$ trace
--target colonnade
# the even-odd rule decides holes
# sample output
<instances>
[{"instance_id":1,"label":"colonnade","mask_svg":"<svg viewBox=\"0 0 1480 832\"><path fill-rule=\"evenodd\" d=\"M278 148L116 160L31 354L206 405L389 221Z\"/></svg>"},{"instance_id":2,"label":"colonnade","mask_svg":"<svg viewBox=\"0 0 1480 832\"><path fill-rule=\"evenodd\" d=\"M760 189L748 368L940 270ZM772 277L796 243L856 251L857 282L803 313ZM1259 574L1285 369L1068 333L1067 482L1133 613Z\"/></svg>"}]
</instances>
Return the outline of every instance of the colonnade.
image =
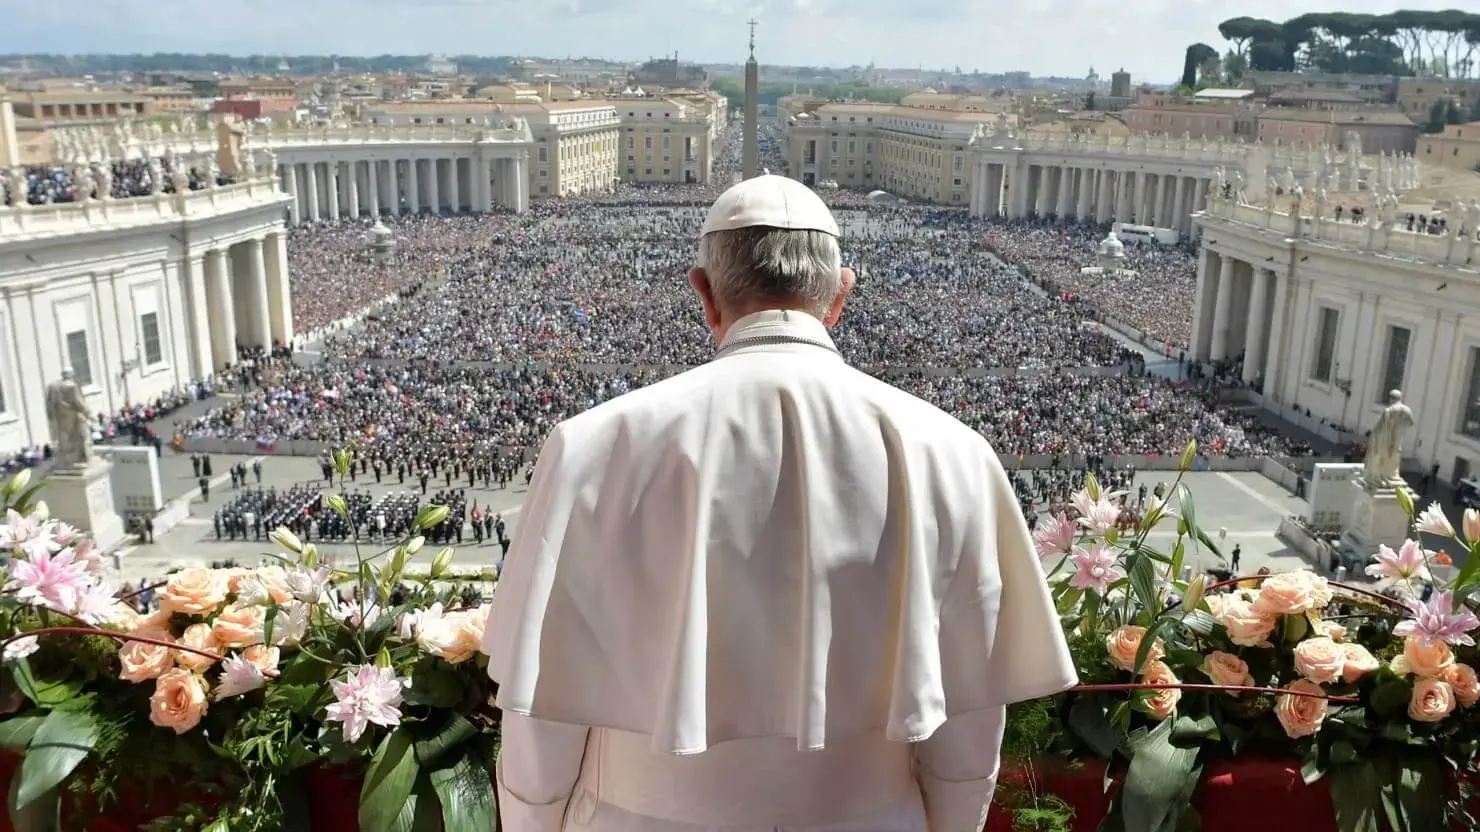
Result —
<instances>
[{"instance_id":1,"label":"colonnade","mask_svg":"<svg viewBox=\"0 0 1480 832\"><path fill-rule=\"evenodd\" d=\"M365 158L341 160L286 161L279 166L284 189L292 198L289 207L291 223L371 216L431 213L487 212L499 209L521 212L528 208L528 151L519 150L510 155L494 156L425 153L411 158Z\"/></svg>"},{"instance_id":2,"label":"colonnade","mask_svg":"<svg viewBox=\"0 0 1480 832\"><path fill-rule=\"evenodd\" d=\"M268 348L291 341L294 332L288 278L286 234L279 230L243 241L208 247L189 256L184 278L192 376L202 378L237 362L239 347Z\"/></svg>"},{"instance_id":3,"label":"colonnade","mask_svg":"<svg viewBox=\"0 0 1480 832\"><path fill-rule=\"evenodd\" d=\"M1198 256L1195 308L1191 345L1193 358L1202 361L1218 361L1235 358L1242 352L1244 361L1241 377L1244 382L1263 381L1264 388L1270 388L1280 361L1277 347L1283 337L1285 300L1287 279L1279 270L1243 261L1228 252L1204 246Z\"/></svg>"},{"instance_id":4,"label":"colonnade","mask_svg":"<svg viewBox=\"0 0 1480 832\"><path fill-rule=\"evenodd\" d=\"M976 159L972 183L971 214L981 216L1005 215L1012 218L1054 215L1061 219L1107 223L1114 221L1174 229L1186 235L1196 231L1191 216L1206 204L1210 180L1198 173L1125 170L1068 163L1054 164L1013 164Z\"/></svg>"}]
</instances>

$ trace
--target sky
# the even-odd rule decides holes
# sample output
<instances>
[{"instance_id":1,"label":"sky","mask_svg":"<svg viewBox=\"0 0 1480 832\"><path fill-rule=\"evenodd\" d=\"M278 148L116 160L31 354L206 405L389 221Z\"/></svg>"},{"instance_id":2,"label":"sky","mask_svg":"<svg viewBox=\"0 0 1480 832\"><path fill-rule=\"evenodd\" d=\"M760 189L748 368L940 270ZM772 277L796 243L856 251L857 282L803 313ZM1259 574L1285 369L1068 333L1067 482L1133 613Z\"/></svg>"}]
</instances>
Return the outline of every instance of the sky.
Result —
<instances>
[{"instance_id":1,"label":"sky","mask_svg":"<svg viewBox=\"0 0 1480 832\"><path fill-rule=\"evenodd\" d=\"M1092 67L1104 77L1123 66L1139 81L1171 81L1179 75L1185 46L1198 40L1225 49L1216 27L1220 21L1242 15L1282 20L1309 12L1385 13L1398 8L1429 10L1466 6L1469 0L1405 0L1400 7L1371 0L1311 3L1300 0L0 0L0 52L199 52L354 55L435 53L556 57L586 56L635 61L677 52L681 60L703 63L738 62L745 58L746 19L757 19L757 56L762 64L939 68L1084 77Z\"/></svg>"}]
</instances>

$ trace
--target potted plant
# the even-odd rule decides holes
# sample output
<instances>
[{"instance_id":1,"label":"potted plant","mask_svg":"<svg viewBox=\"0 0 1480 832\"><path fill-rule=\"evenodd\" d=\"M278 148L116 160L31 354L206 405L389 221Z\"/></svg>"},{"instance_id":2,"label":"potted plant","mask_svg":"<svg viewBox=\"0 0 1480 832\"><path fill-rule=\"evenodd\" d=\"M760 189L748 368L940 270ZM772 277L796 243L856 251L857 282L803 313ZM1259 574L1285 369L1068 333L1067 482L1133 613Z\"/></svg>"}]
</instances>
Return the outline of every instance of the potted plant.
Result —
<instances>
[{"instance_id":1,"label":"potted plant","mask_svg":"<svg viewBox=\"0 0 1480 832\"><path fill-rule=\"evenodd\" d=\"M1218 547L1198 526L1194 500L1179 476L1169 489L1145 506L1140 521L1127 527L1118 494L1104 492L1092 476L1072 499L1075 513L1043 518L1033 533L1082 683L1064 694L1016 707L1009 719L1008 764L993 830L1141 832L1245 830L1266 813L1273 828L1290 828L1292 806L1305 815L1299 828L1365 832L1474 828L1466 805L1480 734L1474 604L1480 588L1480 514L1468 510L1461 537L1434 506L1417 517L1418 530L1451 538L1472 554L1452 582L1440 581L1431 570L1432 556L1416 539L1381 551L1367 572L1381 581L1374 587L1337 583L1306 570L1209 583L1203 575L1183 579L1187 556ZM1152 545L1152 530L1176 524L1171 546ZM1195 443L1182 454L1181 472L1189 470L1196 455ZM1241 806L1243 811L1197 811L1211 804ZM1413 518L1412 500L1401 491L1400 502ZM1076 760L1072 765L1045 765L1045 760Z\"/></svg>"},{"instance_id":2,"label":"potted plant","mask_svg":"<svg viewBox=\"0 0 1480 832\"><path fill-rule=\"evenodd\" d=\"M158 586L159 610L142 615L117 594L89 540L48 516L22 475L0 488L7 513L0 544L11 555L0 605L0 649L9 677L1 695L0 746L21 757L9 782L8 813L17 831L105 827L109 816L126 815L127 828L202 829L212 832L307 829L316 801L335 801L337 788L358 790L357 811L312 827L376 832L407 829L490 830L497 824L492 777L499 723L479 649L488 605L465 598L464 587L448 580L452 549L441 549L419 577L408 571L425 542L420 532L445 520L445 506L422 506L406 539L377 556L357 552L352 568L336 569L285 528L270 534L280 551L256 569L184 569ZM330 495L326 508L349 518L344 499ZM350 458L335 458L343 476Z\"/></svg>"}]
</instances>

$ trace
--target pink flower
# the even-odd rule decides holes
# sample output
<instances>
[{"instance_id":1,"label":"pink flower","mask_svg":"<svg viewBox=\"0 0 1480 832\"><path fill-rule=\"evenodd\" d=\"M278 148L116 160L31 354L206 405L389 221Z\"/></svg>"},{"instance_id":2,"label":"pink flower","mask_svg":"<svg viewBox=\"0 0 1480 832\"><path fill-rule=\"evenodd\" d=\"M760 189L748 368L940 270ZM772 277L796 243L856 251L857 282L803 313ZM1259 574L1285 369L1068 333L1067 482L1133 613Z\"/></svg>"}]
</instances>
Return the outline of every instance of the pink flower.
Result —
<instances>
[{"instance_id":1,"label":"pink flower","mask_svg":"<svg viewBox=\"0 0 1480 832\"><path fill-rule=\"evenodd\" d=\"M54 554L43 554L25 559L13 559L10 563L10 588L15 589L17 601L46 607L61 612L70 613L77 607L79 598L92 581L83 564L76 562L72 549L64 549Z\"/></svg>"},{"instance_id":2,"label":"pink flower","mask_svg":"<svg viewBox=\"0 0 1480 832\"><path fill-rule=\"evenodd\" d=\"M75 609L70 612L90 625L98 626L113 623L118 620L120 612L115 590L108 582L93 579L79 594Z\"/></svg>"},{"instance_id":3,"label":"pink flower","mask_svg":"<svg viewBox=\"0 0 1480 832\"><path fill-rule=\"evenodd\" d=\"M0 660L7 662L15 661L33 654L39 650L39 637L32 635L19 637L5 646L0 656Z\"/></svg>"},{"instance_id":4,"label":"pink flower","mask_svg":"<svg viewBox=\"0 0 1480 832\"><path fill-rule=\"evenodd\" d=\"M1092 590L1102 595L1106 593L1110 584L1125 577L1125 573L1117 566L1115 553L1103 544L1099 544L1088 550L1081 548L1075 549L1070 560L1077 569L1069 581L1070 585L1077 588Z\"/></svg>"},{"instance_id":5,"label":"pink flower","mask_svg":"<svg viewBox=\"0 0 1480 832\"><path fill-rule=\"evenodd\" d=\"M223 660L221 673L214 696L217 701L236 696L258 689L266 683L266 676L256 664L240 655L232 655Z\"/></svg>"},{"instance_id":6,"label":"pink flower","mask_svg":"<svg viewBox=\"0 0 1480 832\"><path fill-rule=\"evenodd\" d=\"M1066 513L1060 512L1057 516L1041 518L1033 533L1033 540L1038 556L1042 559L1069 554L1072 550L1077 530L1075 524L1067 518Z\"/></svg>"},{"instance_id":7,"label":"pink flower","mask_svg":"<svg viewBox=\"0 0 1480 832\"><path fill-rule=\"evenodd\" d=\"M1368 576L1374 578L1388 578L1406 582L1431 580L1424 553L1419 543L1411 539L1405 541L1396 553L1386 544L1379 544L1379 552L1373 556L1374 563L1366 567L1365 571Z\"/></svg>"},{"instance_id":8,"label":"pink flower","mask_svg":"<svg viewBox=\"0 0 1480 832\"><path fill-rule=\"evenodd\" d=\"M1416 517L1416 527L1419 532L1425 532L1444 537L1455 537L1455 531L1438 503L1431 503Z\"/></svg>"},{"instance_id":9,"label":"pink flower","mask_svg":"<svg viewBox=\"0 0 1480 832\"><path fill-rule=\"evenodd\" d=\"M1438 641L1453 645L1474 646L1475 640L1468 634L1480 628L1480 619L1463 604L1455 611L1452 592L1435 592L1426 604L1413 600L1407 602L1412 618L1405 619L1393 628L1393 635L1400 637L1416 637L1425 645Z\"/></svg>"},{"instance_id":10,"label":"pink flower","mask_svg":"<svg viewBox=\"0 0 1480 832\"><path fill-rule=\"evenodd\" d=\"M397 676L393 669L364 665L352 669L346 681L333 681L332 688L338 701L326 707L326 720L342 722L343 735L349 743L357 742L371 723L387 727L398 726L401 718L399 707L402 701L402 690L409 684L408 680Z\"/></svg>"},{"instance_id":11,"label":"pink flower","mask_svg":"<svg viewBox=\"0 0 1480 832\"><path fill-rule=\"evenodd\" d=\"M62 548L61 544L56 543L49 532L46 521L38 514L24 517L11 508L7 511L6 522L0 526L0 547L23 550L28 557L50 554Z\"/></svg>"},{"instance_id":12,"label":"pink flower","mask_svg":"<svg viewBox=\"0 0 1480 832\"><path fill-rule=\"evenodd\" d=\"M1116 522L1119 518L1120 510L1112 501L1103 496L1097 500L1090 498L1087 491L1081 490L1071 495L1071 502L1079 515L1079 524L1094 533L1103 533L1115 527Z\"/></svg>"}]
</instances>

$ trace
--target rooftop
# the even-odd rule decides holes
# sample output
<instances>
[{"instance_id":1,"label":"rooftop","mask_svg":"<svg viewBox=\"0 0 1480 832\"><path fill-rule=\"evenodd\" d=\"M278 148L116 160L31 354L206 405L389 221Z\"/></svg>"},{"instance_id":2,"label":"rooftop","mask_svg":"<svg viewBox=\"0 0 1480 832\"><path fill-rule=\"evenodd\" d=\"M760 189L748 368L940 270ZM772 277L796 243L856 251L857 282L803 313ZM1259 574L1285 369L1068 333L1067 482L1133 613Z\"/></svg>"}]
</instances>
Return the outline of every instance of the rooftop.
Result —
<instances>
[{"instance_id":1,"label":"rooftop","mask_svg":"<svg viewBox=\"0 0 1480 832\"><path fill-rule=\"evenodd\" d=\"M1237 101L1247 99L1254 95L1254 90L1230 88L1206 88L1195 93L1193 97L1195 99L1218 101Z\"/></svg>"},{"instance_id":2,"label":"rooftop","mask_svg":"<svg viewBox=\"0 0 1480 832\"><path fill-rule=\"evenodd\" d=\"M1406 115L1396 110L1380 109L1352 110L1317 110L1277 107L1272 107L1259 112L1259 118L1283 121L1315 122L1348 125L1363 125L1415 126L1413 121Z\"/></svg>"}]
</instances>

